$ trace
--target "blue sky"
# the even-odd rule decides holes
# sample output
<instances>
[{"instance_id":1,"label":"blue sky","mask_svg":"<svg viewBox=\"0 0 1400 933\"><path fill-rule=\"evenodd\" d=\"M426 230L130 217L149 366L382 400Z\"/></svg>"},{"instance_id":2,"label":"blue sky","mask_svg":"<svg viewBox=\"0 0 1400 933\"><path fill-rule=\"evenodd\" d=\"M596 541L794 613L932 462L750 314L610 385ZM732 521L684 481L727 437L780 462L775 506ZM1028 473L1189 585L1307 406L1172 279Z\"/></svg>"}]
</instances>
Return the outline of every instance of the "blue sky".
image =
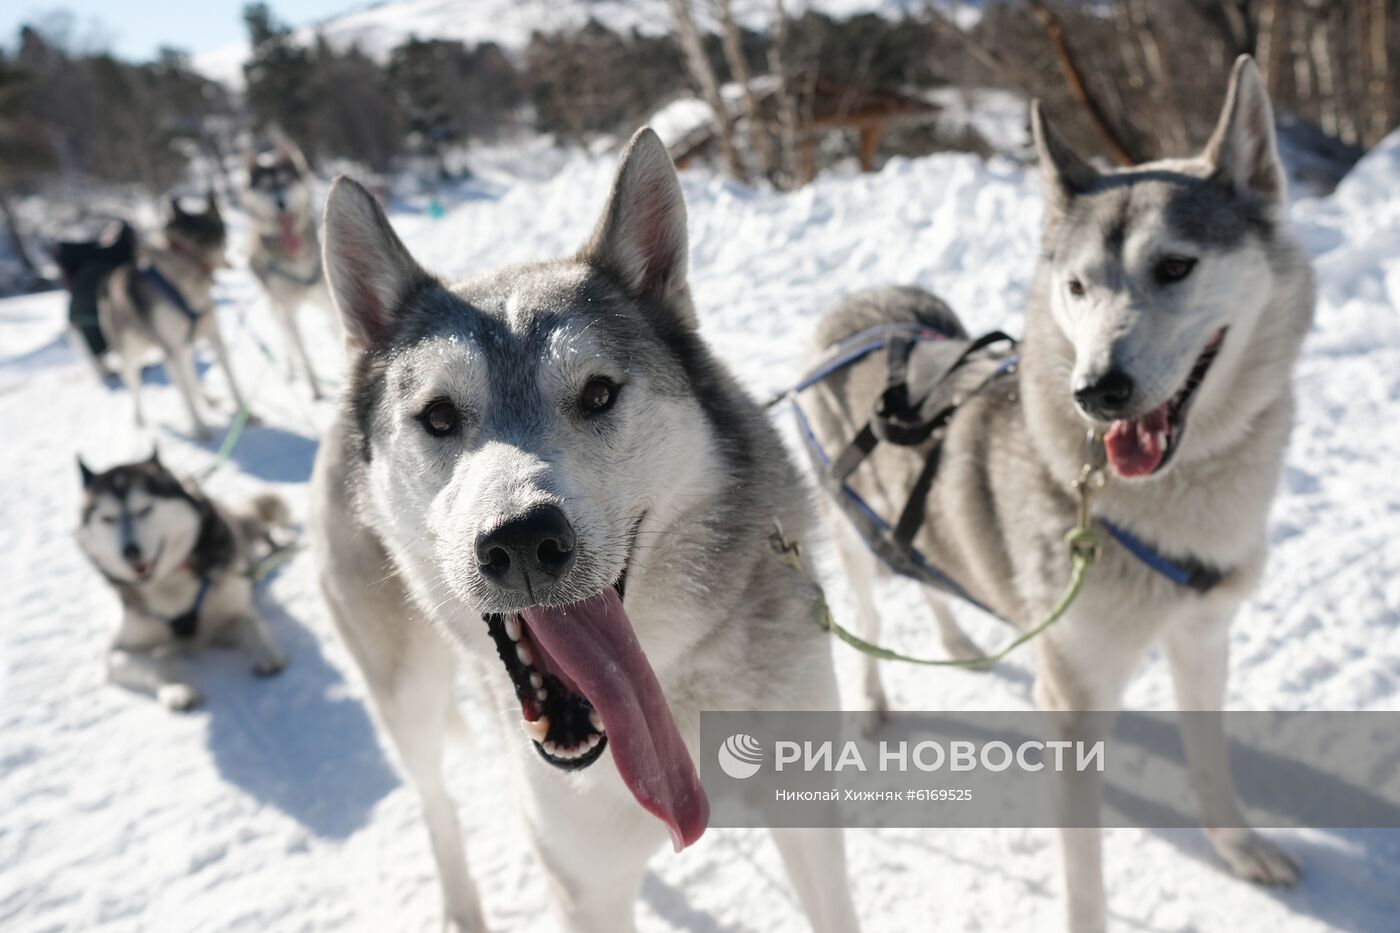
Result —
<instances>
[{"instance_id":1,"label":"blue sky","mask_svg":"<svg viewBox=\"0 0 1400 933\"><path fill-rule=\"evenodd\" d=\"M241 15L246 0L38 0L3 0L0 4L0 45L13 48L20 24L41 20L48 14L60 9L72 14L74 29L80 45L106 48L125 59L148 60L161 45L170 45L194 54L219 49L246 38ZM351 0L268 0L276 18L298 25L368 4Z\"/></svg>"}]
</instances>

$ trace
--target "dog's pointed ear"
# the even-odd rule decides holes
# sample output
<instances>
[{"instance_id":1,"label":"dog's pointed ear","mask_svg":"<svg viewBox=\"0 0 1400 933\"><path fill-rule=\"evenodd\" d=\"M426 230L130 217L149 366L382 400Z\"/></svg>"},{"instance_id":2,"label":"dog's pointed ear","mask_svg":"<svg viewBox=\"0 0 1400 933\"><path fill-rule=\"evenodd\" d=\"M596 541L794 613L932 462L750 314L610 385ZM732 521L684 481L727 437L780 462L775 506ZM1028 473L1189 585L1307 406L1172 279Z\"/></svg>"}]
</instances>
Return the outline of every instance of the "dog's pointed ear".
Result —
<instances>
[{"instance_id":1,"label":"dog's pointed ear","mask_svg":"<svg viewBox=\"0 0 1400 933\"><path fill-rule=\"evenodd\" d=\"M583 261L609 272L636 297L676 311L683 323L694 326L694 313L687 284L688 258L687 214L684 198L673 163L663 143L653 130L646 126L636 133L624 151L604 212L590 240L578 257Z\"/></svg>"},{"instance_id":2,"label":"dog's pointed ear","mask_svg":"<svg viewBox=\"0 0 1400 933\"><path fill-rule=\"evenodd\" d=\"M1038 99L1031 102L1031 126L1042 178L1042 190L1049 209L1058 212L1066 209L1073 198L1089 189L1099 174L1075 152L1046 119L1043 106Z\"/></svg>"},{"instance_id":3,"label":"dog's pointed ear","mask_svg":"<svg viewBox=\"0 0 1400 933\"><path fill-rule=\"evenodd\" d=\"M169 200L172 216L178 219L188 216L181 206L179 195L172 195Z\"/></svg>"},{"instance_id":4,"label":"dog's pointed ear","mask_svg":"<svg viewBox=\"0 0 1400 933\"><path fill-rule=\"evenodd\" d=\"M357 349L371 349L383 346L389 335L392 317L407 294L433 280L413 258L394 231L379 203L363 186L346 176L337 176L327 196L323 235L323 263L333 299L345 325L347 340Z\"/></svg>"},{"instance_id":5,"label":"dog's pointed ear","mask_svg":"<svg viewBox=\"0 0 1400 933\"><path fill-rule=\"evenodd\" d=\"M211 183L206 192L207 212L210 216L216 217L220 217L220 208L217 193Z\"/></svg>"},{"instance_id":6,"label":"dog's pointed ear","mask_svg":"<svg viewBox=\"0 0 1400 933\"><path fill-rule=\"evenodd\" d=\"M86 465L80 454L76 459L79 468L84 490L90 488L97 475Z\"/></svg>"},{"instance_id":7,"label":"dog's pointed ear","mask_svg":"<svg viewBox=\"0 0 1400 933\"><path fill-rule=\"evenodd\" d=\"M163 466L160 460L158 446L153 443L151 455L145 462L146 464L154 467L163 469Z\"/></svg>"},{"instance_id":8,"label":"dog's pointed ear","mask_svg":"<svg viewBox=\"0 0 1400 933\"><path fill-rule=\"evenodd\" d=\"M1235 61L1225 102L1216 127L1204 151L1203 158L1213 169L1214 177L1238 193L1258 200L1272 211L1281 209L1286 197L1286 178L1277 150L1272 105L1257 66L1250 56L1242 55Z\"/></svg>"}]
</instances>

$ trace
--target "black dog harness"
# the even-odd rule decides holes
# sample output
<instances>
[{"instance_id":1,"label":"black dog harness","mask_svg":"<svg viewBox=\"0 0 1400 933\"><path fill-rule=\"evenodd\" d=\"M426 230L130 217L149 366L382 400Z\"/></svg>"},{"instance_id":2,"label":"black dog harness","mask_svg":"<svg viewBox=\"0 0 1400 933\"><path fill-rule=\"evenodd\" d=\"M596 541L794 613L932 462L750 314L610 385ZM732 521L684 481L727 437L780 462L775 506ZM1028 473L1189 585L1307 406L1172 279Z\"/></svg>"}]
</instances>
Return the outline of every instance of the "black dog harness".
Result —
<instances>
[{"instance_id":1,"label":"black dog harness","mask_svg":"<svg viewBox=\"0 0 1400 933\"><path fill-rule=\"evenodd\" d=\"M144 281L184 315L189 321L191 334L193 334L199 322L201 314L193 308L175 285L152 264L146 264L139 271Z\"/></svg>"},{"instance_id":2,"label":"black dog harness","mask_svg":"<svg viewBox=\"0 0 1400 933\"><path fill-rule=\"evenodd\" d=\"M912 544L927 515L927 500L937 475L944 432L961 405L1001 379L1015 373L1019 363L1014 340L999 330L972 340L921 399L911 400L908 382L908 364L913 348L920 343L958 338L927 324L909 322L880 325L863 331L837 344L828 359L807 375L788 393L800 433L821 469L822 485L830 492L868 546L891 570L988 610ZM798 401L800 394L883 348L887 355L887 381L869 420L833 459L822 447ZM934 440L905 503L893 525L874 510L847 482L852 474L882 441L899 446L915 446ZM1225 579L1221 572L1197 563L1172 561L1115 523L1099 518L1100 524L1139 561L1174 583L1204 594ZM989 347L1004 343L1011 348L989 375L971 389L930 414L923 413L924 405L943 382Z\"/></svg>"}]
</instances>

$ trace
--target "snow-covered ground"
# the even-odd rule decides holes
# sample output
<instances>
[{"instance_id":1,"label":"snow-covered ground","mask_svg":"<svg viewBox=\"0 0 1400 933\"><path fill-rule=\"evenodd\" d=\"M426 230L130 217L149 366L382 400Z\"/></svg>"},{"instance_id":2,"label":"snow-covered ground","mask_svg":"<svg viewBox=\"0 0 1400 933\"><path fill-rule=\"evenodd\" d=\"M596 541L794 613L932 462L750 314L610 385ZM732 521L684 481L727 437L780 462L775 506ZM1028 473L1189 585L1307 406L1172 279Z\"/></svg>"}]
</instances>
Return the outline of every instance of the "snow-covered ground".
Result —
<instances>
[{"instance_id":1,"label":"snow-covered ground","mask_svg":"<svg viewBox=\"0 0 1400 933\"><path fill-rule=\"evenodd\" d=\"M64 296L52 294L0 302L0 554L0 928L7 931L428 930L439 910L434 872L413 793L399 780L366 712L357 672L331 630L303 553L263 588L259 602L292 660L281 678L255 681L240 658L216 653L190 665L209 698L207 709L182 717L101 682L101 656L118 604L72 543L79 496L75 452L99 466L147 453L152 439L133 430L128 395L99 387L61 339ZM1331 198L1297 203L1292 216L1319 265L1319 319L1298 372L1299 422L1274 516L1271 570L1234 630L1231 707L1395 710L1400 697L1400 322L1400 134L1366 159ZM1009 163L952 155L891 163L879 175L824 179L794 194L759 193L704 174L687 174L694 288L707 335L758 395L785 386L817 315L841 293L876 282L916 282L945 294L973 327L1018 329L1041 218L1035 182ZM1198 832L1117 830L1106 834L1107 880L1115 929L1153 931L1395 930L1400 910L1400 832L1277 832L1301 860L1307 877L1295 891L1266 892L1228 877ZM849 832L852 884L868 931L1054 929L1059 917L1057 849L1050 830ZM606 192L611 162L569 158L549 177L487 173L442 220L400 209L394 221L425 264L449 274L570 251L584 239ZM762 831L714 830L680 857L658 852L637 909L646 932L785 933L805 929L770 842ZM230 499L273 487L301 513L317 436L333 409L288 386L257 345L283 348L246 272L221 275L221 321L261 418L206 487ZM542 930L543 886L526 852L499 761L502 737L483 724L449 763L472 858L495 930ZM889 669L893 700L902 708L1026 709L1030 678L1026 652L989 674ZM191 473L208 467L217 445L188 439L174 390L156 370L148 375L148 412L166 462ZM923 604L911 586L896 582L881 594L889 639L918 654L938 651ZM1169 679L1155 657L1130 689L1131 706L1170 708ZM308 308L320 368L333 378L340 368L328 327ZM988 645L1001 633L970 612L966 624ZM844 687L851 688L855 660L837 645ZM221 373L209 369L206 384L227 399ZM848 613L848 595L833 581L834 608ZM468 722L475 703L463 684Z\"/></svg>"}]
</instances>

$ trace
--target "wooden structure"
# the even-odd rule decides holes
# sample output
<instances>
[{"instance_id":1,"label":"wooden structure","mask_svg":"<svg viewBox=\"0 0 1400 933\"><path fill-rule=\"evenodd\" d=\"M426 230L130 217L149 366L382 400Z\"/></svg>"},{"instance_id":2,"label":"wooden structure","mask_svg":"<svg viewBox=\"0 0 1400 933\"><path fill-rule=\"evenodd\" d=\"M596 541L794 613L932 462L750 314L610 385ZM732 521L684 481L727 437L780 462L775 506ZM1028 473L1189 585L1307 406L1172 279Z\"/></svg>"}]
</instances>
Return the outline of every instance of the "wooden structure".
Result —
<instances>
[{"instance_id":1,"label":"wooden structure","mask_svg":"<svg viewBox=\"0 0 1400 933\"><path fill-rule=\"evenodd\" d=\"M897 91L860 89L825 80L799 80L796 84L798 123L796 134L803 183L811 181L817 173L816 150L822 135L831 131L854 129L858 134L858 160L862 171L873 172L880 143L890 125L899 122L924 122L934 119L940 111L938 105ZM687 132L670 144L670 153L678 166L685 167L711 150L717 143L718 134L712 122L707 121ZM778 93L774 83L760 80L750 86L758 105L760 118L767 126L778 126ZM743 115L730 106L728 119L734 124Z\"/></svg>"}]
</instances>

